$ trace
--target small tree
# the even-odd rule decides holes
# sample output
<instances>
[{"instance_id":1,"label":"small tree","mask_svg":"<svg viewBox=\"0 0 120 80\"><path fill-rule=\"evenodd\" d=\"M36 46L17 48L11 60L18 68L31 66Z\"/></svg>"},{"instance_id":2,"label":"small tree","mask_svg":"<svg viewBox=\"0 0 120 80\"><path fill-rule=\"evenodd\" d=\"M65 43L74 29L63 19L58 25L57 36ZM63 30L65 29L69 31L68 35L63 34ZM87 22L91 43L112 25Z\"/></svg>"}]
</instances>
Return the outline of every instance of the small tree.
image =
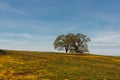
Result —
<instances>
[{"instance_id":1,"label":"small tree","mask_svg":"<svg viewBox=\"0 0 120 80\"><path fill-rule=\"evenodd\" d=\"M89 39L86 35L80 33L76 34L70 33L66 35L62 35L58 36L54 42L54 48L60 50L65 50L67 54L67 52L71 52L82 53L90 51L88 49L87 41L88 43L90 41L90 37Z\"/></svg>"}]
</instances>

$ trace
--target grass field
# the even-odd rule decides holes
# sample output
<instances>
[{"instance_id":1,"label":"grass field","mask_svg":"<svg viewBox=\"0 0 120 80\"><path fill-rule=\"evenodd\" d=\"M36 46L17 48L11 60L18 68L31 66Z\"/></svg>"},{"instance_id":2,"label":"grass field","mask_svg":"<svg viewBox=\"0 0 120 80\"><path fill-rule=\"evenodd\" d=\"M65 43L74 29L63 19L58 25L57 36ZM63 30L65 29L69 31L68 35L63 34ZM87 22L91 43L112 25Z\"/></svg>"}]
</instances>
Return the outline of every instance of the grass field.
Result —
<instances>
[{"instance_id":1,"label":"grass field","mask_svg":"<svg viewBox=\"0 0 120 80\"><path fill-rule=\"evenodd\" d=\"M120 80L120 57L105 56L93 55L88 55L68 54L61 53L39 52L20 51L7 51L7 54L3 55L0 55L0 80Z\"/></svg>"}]
</instances>

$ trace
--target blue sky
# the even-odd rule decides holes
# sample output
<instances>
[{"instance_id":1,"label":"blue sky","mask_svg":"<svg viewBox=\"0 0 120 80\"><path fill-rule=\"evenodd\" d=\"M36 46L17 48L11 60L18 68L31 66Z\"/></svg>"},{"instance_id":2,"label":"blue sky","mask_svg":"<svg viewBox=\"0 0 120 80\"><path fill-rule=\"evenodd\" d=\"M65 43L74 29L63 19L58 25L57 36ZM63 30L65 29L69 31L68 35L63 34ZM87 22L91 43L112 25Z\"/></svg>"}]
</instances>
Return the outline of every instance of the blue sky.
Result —
<instances>
[{"instance_id":1,"label":"blue sky","mask_svg":"<svg viewBox=\"0 0 120 80\"><path fill-rule=\"evenodd\" d=\"M91 39L92 40L89 44L90 53L96 54L115 55L120 55L120 5L120 1L118 0L0 0L0 48L3 49L27 50L40 51L57 51L55 50L54 50L53 43L55 39L58 35L70 33L82 33L88 35Z\"/></svg>"}]
</instances>

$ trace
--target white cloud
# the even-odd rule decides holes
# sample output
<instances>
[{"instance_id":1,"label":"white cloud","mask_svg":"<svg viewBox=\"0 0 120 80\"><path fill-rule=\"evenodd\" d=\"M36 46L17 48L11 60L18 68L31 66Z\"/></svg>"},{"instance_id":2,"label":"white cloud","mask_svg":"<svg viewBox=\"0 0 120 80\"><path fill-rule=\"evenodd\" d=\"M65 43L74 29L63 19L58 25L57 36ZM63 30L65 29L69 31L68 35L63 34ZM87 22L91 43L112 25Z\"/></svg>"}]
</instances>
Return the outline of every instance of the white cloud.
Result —
<instances>
[{"instance_id":1,"label":"white cloud","mask_svg":"<svg viewBox=\"0 0 120 80\"><path fill-rule=\"evenodd\" d=\"M13 33L0 33L0 36L3 35L0 39L0 48L5 49L21 50L25 50L38 51L57 51L55 50L54 50L53 45L53 41L54 41L56 37L55 36L43 35L32 35L28 33L15 33L17 34ZM120 55L120 48L119 50L120 46L120 37L118 32L108 32L104 33L101 34L101 33L95 35L91 40L92 40L89 46L90 48L90 53L96 54L109 55ZM10 37L10 39L5 37L5 36ZM17 37L17 39L15 38L14 40L14 37Z\"/></svg>"},{"instance_id":2,"label":"white cloud","mask_svg":"<svg viewBox=\"0 0 120 80\"><path fill-rule=\"evenodd\" d=\"M116 32L107 32L105 33L101 33L97 34L93 39L92 37L92 41L91 45L94 46L120 46L120 34L119 36L120 33Z\"/></svg>"},{"instance_id":3,"label":"white cloud","mask_svg":"<svg viewBox=\"0 0 120 80\"><path fill-rule=\"evenodd\" d=\"M94 42L120 42L119 39L120 41L120 33L116 32L107 32L105 33L101 32L101 33L96 36L96 37L91 40Z\"/></svg>"},{"instance_id":4,"label":"white cloud","mask_svg":"<svg viewBox=\"0 0 120 80\"><path fill-rule=\"evenodd\" d=\"M47 35L49 36L45 35L32 35L28 33L0 33L1 38L0 39L0 45L1 43L0 48L5 49L20 50L24 50L39 51L55 51L53 47L53 44L54 36L51 36Z\"/></svg>"},{"instance_id":5,"label":"white cloud","mask_svg":"<svg viewBox=\"0 0 120 80\"><path fill-rule=\"evenodd\" d=\"M16 38L14 37L19 38L28 38L32 37L32 35L28 33L0 33L1 38L2 36L5 37L5 36L8 37L13 37Z\"/></svg>"},{"instance_id":6,"label":"white cloud","mask_svg":"<svg viewBox=\"0 0 120 80\"><path fill-rule=\"evenodd\" d=\"M31 41L28 39L32 37L33 36L27 33L0 33L1 38L0 36L0 42L2 45L7 45L5 44L12 45L18 45L23 44L21 45L27 44ZM7 47L8 46L6 46L6 47Z\"/></svg>"},{"instance_id":7,"label":"white cloud","mask_svg":"<svg viewBox=\"0 0 120 80\"><path fill-rule=\"evenodd\" d=\"M22 40L18 40L6 39L0 39L0 43L5 44L9 44L7 45L12 44L16 45L15 44L17 45L20 44L24 44L30 42L28 40L24 40L20 41Z\"/></svg>"},{"instance_id":8,"label":"white cloud","mask_svg":"<svg viewBox=\"0 0 120 80\"><path fill-rule=\"evenodd\" d=\"M108 32L104 33L102 32L98 34L96 34L96 36L92 38L92 40L90 44L90 47L91 53L99 53L104 54L108 55L106 54L111 55L111 54L114 55L112 54L116 55L120 55L119 51L120 53L120 34L119 36L120 33L118 32Z\"/></svg>"}]
</instances>

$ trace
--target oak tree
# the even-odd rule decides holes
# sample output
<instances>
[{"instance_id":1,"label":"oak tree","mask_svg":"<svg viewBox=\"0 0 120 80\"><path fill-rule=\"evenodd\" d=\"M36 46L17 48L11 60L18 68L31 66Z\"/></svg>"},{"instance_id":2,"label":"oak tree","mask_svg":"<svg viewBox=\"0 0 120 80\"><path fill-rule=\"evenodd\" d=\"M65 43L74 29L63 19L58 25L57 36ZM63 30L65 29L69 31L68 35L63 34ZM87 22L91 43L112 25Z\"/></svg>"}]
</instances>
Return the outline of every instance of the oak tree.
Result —
<instances>
[{"instance_id":1,"label":"oak tree","mask_svg":"<svg viewBox=\"0 0 120 80\"><path fill-rule=\"evenodd\" d=\"M87 44L90 40L91 42L90 38L89 38L85 35L80 33L76 34L70 33L66 35L62 35L58 36L54 42L54 48L60 50L65 50L66 52L66 53L71 52L82 53L90 51L88 49L88 45Z\"/></svg>"}]
</instances>

